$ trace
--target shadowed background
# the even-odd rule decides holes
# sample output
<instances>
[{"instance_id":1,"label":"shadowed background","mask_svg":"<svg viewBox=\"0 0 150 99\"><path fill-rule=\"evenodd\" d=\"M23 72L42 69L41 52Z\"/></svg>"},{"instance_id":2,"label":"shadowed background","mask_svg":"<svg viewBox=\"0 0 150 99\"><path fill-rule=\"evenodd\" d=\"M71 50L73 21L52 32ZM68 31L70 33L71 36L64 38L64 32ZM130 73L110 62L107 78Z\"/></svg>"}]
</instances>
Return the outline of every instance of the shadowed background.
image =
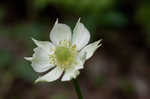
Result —
<instances>
[{"instance_id":1,"label":"shadowed background","mask_svg":"<svg viewBox=\"0 0 150 99\"><path fill-rule=\"evenodd\" d=\"M50 83L42 83L34 84L34 80L38 77L38 74L33 71L31 67L30 63L24 60L24 56L31 56L33 53L33 48L36 47L30 37L40 40L49 41L49 33L52 28L57 17L60 23L64 23L68 25L73 29L79 17L81 17L81 20L89 30L91 34L91 38L90 42L92 42L102 38L103 39L102 44L103 44L96 52L90 60L85 63L85 67L77 79L78 79L83 93L84 99L150 99L150 61L149 63L150 55L150 0L0 0L0 99L77 99L77 97L71 82L60 82L60 80Z\"/></svg>"}]
</instances>

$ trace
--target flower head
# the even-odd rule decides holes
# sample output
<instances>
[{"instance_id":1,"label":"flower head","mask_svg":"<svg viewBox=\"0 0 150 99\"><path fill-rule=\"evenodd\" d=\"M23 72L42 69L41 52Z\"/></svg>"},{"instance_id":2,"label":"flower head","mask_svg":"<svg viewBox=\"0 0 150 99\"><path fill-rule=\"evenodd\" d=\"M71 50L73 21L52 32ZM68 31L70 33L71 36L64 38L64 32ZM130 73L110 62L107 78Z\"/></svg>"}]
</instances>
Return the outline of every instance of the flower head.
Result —
<instances>
[{"instance_id":1,"label":"flower head","mask_svg":"<svg viewBox=\"0 0 150 99\"><path fill-rule=\"evenodd\" d=\"M44 81L50 82L54 81L58 79L63 75L61 79L61 81L68 81L72 79L77 77L79 74L80 73L79 70L84 68L84 62L92 56L96 49L100 47L101 46L100 41L100 40L97 41L88 45L87 45L90 39L90 34L88 30L86 28L80 21L80 19L79 19L73 31L73 35L71 32L71 30L69 26L65 24L60 23L59 24L57 19L55 23L55 24L50 33L50 36L51 42L47 41L40 41L33 39L32 39L37 46L34 50L34 53L32 57L25 57L26 60L31 61L31 64L34 70L39 73L48 71L50 69L52 70L50 71L44 75L39 77L35 82Z\"/></svg>"}]
</instances>

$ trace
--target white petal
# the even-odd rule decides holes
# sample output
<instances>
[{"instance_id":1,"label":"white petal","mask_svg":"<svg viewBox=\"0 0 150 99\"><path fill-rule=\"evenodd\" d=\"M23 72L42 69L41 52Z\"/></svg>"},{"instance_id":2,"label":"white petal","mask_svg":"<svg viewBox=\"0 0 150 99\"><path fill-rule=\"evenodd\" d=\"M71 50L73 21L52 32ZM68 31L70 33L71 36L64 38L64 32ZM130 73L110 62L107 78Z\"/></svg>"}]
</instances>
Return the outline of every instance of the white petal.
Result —
<instances>
[{"instance_id":1,"label":"white petal","mask_svg":"<svg viewBox=\"0 0 150 99\"><path fill-rule=\"evenodd\" d=\"M72 79L72 78L76 78L79 74L80 73L79 70L84 68L83 64L84 66L84 63L79 55L76 57L76 62L72 67L72 68L67 69L64 74L64 75L61 80L62 81L68 81Z\"/></svg>"},{"instance_id":2,"label":"white petal","mask_svg":"<svg viewBox=\"0 0 150 99\"><path fill-rule=\"evenodd\" d=\"M31 57L24 57L24 59L28 61L32 61L33 58Z\"/></svg>"},{"instance_id":3,"label":"white petal","mask_svg":"<svg viewBox=\"0 0 150 99\"><path fill-rule=\"evenodd\" d=\"M44 72L53 67L55 66L52 64L50 64L49 55L45 50L40 47L38 47L34 49L34 52L33 57L27 58L24 59L31 61L33 63L31 65L33 69L37 72Z\"/></svg>"},{"instance_id":4,"label":"white petal","mask_svg":"<svg viewBox=\"0 0 150 99\"><path fill-rule=\"evenodd\" d=\"M96 50L98 48L102 45L100 44L99 44L101 40L99 40L95 42L88 45L84 48L83 48L79 54L81 55L79 56L84 56L85 55L86 56L85 60L89 59L94 53Z\"/></svg>"},{"instance_id":5,"label":"white petal","mask_svg":"<svg viewBox=\"0 0 150 99\"><path fill-rule=\"evenodd\" d=\"M83 64L84 66L84 62L82 61L82 57L80 57L79 54L76 58L76 65L75 63L73 67L77 70L83 69L84 68Z\"/></svg>"},{"instance_id":6,"label":"white petal","mask_svg":"<svg viewBox=\"0 0 150 99\"><path fill-rule=\"evenodd\" d=\"M74 69L75 68L69 68L71 69L67 69L64 74L61 80L62 81L68 81L72 80L72 79L77 77L80 73L79 71Z\"/></svg>"},{"instance_id":7,"label":"white petal","mask_svg":"<svg viewBox=\"0 0 150 99\"><path fill-rule=\"evenodd\" d=\"M42 81L51 82L56 80L62 75L63 71L61 68L57 67L55 68L43 76L39 77L35 82L41 82Z\"/></svg>"},{"instance_id":8,"label":"white petal","mask_svg":"<svg viewBox=\"0 0 150 99\"><path fill-rule=\"evenodd\" d=\"M47 52L50 54L52 54L53 53L53 49L55 49L55 46L51 43L48 41L39 41L33 38L32 39L37 46L42 48Z\"/></svg>"},{"instance_id":9,"label":"white petal","mask_svg":"<svg viewBox=\"0 0 150 99\"><path fill-rule=\"evenodd\" d=\"M86 27L80 22L80 18L78 21L79 22L77 22L75 27L73 31L73 36L72 40L73 44L75 44L77 46L77 50L79 50L85 46L86 45L87 45L90 39L90 34Z\"/></svg>"},{"instance_id":10,"label":"white petal","mask_svg":"<svg viewBox=\"0 0 150 99\"><path fill-rule=\"evenodd\" d=\"M65 24L58 23L58 21L56 21L55 24L50 33L50 37L51 41L55 44L58 44L60 40L61 41L65 41L64 40L70 41L71 39L71 34L72 36L71 31L71 30L69 26Z\"/></svg>"}]
</instances>

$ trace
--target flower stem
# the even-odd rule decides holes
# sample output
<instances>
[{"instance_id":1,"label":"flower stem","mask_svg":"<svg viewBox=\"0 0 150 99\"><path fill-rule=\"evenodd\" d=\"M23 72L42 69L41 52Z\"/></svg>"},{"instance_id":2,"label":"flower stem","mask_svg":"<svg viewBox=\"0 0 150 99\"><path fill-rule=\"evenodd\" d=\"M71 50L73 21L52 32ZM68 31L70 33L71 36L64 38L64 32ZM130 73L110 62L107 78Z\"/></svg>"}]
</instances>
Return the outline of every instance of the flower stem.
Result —
<instances>
[{"instance_id":1,"label":"flower stem","mask_svg":"<svg viewBox=\"0 0 150 99\"><path fill-rule=\"evenodd\" d=\"M80 87L76 79L72 79L73 84L76 92L78 96L78 99L83 99L83 97L81 92Z\"/></svg>"}]
</instances>

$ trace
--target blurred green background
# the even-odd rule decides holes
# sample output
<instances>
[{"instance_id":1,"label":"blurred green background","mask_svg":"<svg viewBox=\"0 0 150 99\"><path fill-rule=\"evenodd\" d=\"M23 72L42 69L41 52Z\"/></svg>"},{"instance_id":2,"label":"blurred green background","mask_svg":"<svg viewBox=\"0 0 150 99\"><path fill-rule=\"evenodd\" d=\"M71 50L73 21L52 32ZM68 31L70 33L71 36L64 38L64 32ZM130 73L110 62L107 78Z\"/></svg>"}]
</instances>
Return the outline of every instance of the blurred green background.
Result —
<instances>
[{"instance_id":1,"label":"blurred green background","mask_svg":"<svg viewBox=\"0 0 150 99\"><path fill-rule=\"evenodd\" d=\"M24 60L24 56L31 56L33 53L33 49L35 46L30 37L40 40L49 40L49 33L57 17L59 20L59 22L64 23L70 25L72 29L75 25L79 17L81 17L81 20L89 30L91 34L91 42L95 41L102 38L103 40L103 45L96 52L92 58L85 63L85 68L81 72L78 78L81 88L83 93L84 99L150 99L150 61L149 63L150 55L150 0L0 0L0 99L77 99L77 97L71 82L62 82L58 81L50 83L43 83L33 84L34 80L38 77L38 74L33 71L30 65L30 63Z\"/></svg>"}]
</instances>

